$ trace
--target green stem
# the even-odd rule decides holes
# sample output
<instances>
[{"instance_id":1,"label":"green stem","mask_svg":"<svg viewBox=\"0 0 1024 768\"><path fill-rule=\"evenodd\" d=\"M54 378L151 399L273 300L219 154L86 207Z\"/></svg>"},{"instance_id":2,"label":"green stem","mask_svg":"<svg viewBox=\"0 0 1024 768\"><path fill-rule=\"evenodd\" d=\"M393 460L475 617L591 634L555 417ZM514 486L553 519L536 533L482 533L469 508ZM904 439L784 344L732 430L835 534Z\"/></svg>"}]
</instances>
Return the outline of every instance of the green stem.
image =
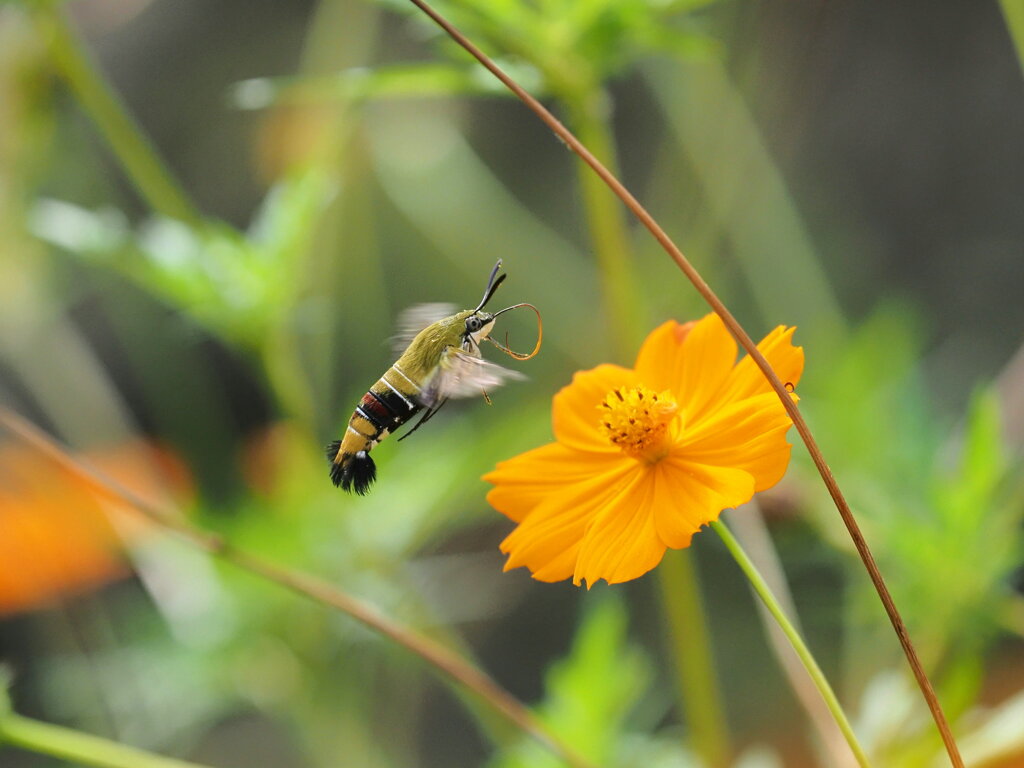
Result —
<instances>
[{"instance_id":1,"label":"green stem","mask_svg":"<svg viewBox=\"0 0 1024 768\"><path fill-rule=\"evenodd\" d=\"M192 226L201 225L201 217L180 187L117 95L105 80L71 27L61 7L46 3L35 14L36 22L46 42L48 51L59 71L84 109L93 121L136 188L154 210L166 216L181 220Z\"/></svg>"},{"instance_id":2,"label":"green stem","mask_svg":"<svg viewBox=\"0 0 1024 768\"><path fill-rule=\"evenodd\" d=\"M859 765L863 768L869 768L869 762L836 696L814 658L796 629L786 616L782 608L764 579L726 526L717 519L710 524L720 537L787 638L819 692L853 753Z\"/></svg>"},{"instance_id":3,"label":"green stem","mask_svg":"<svg viewBox=\"0 0 1024 768\"><path fill-rule=\"evenodd\" d=\"M1024 69L1024 0L999 0L1010 35L1015 47L1019 63Z\"/></svg>"},{"instance_id":4,"label":"green stem","mask_svg":"<svg viewBox=\"0 0 1024 768\"><path fill-rule=\"evenodd\" d=\"M714 673L715 666L699 586L699 581L691 553L684 551L669 551L657 570L664 613L668 621L673 655L675 659L677 697L683 708L690 731L691 741L703 764L712 768L728 765L729 750L727 729L719 691Z\"/></svg>"},{"instance_id":5,"label":"green stem","mask_svg":"<svg viewBox=\"0 0 1024 768\"><path fill-rule=\"evenodd\" d=\"M590 241L598 263L602 292L611 327L610 336L614 352L619 356L631 354L639 337L636 308L640 306L632 247L621 207L617 199L600 179L590 171L583 161L576 163ZM577 133L594 154L614 169L617 163L614 141L607 123L607 96L600 87L579 86L565 91L561 99L568 109L570 121Z\"/></svg>"},{"instance_id":6,"label":"green stem","mask_svg":"<svg viewBox=\"0 0 1024 768\"><path fill-rule=\"evenodd\" d=\"M6 744L26 750L67 760L79 765L107 768L204 768L198 764L160 756L102 738L82 733L71 729L40 722L11 713L0 715L0 744Z\"/></svg>"},{"instance_id":7,"label":"green stem","mask_svg":"<svg viewBox=\"0 0 1024 768\"><path fill-rule=\"evenodd\" d=\"M696 573L688 554L667 557L659 571L663 605L673 638L673 652L676 660L678 692L697 750L707 765L716 768L727 765L728 755L727 728L713 671L714 667ZM622 210L617 199L581 160L577 165L585 215L598 264L603 297L611 326L609 335L615 353L625 359L635 347L640 332L636 308L640 306L632 249ZM612 169L617 165L615 144L607 119L607 97L600 86L579 82L560 88L561 99L568 109L570 121L583 142Z\"/></svg>"}]
</instances>

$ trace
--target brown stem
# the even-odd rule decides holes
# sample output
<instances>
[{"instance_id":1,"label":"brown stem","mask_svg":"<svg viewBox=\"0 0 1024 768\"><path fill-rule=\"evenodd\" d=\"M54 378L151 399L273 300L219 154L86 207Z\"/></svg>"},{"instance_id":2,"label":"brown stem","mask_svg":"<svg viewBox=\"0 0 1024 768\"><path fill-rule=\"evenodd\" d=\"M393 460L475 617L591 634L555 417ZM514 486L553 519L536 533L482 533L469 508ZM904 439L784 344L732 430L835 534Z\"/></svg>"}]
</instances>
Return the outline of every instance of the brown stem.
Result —
<instances>
[{"instance_id":1,"label":"brown stem","mask_svg":"<svg viewBox=\"0 0 1024 768\"><path fill-rule=\"evenodd\" d=\"M667 234L639 202L617 179L555 116L507 75L487 56L423 0L410 0L507 87L601 178L650 232L673 260L758 366L784 405L809 452L838 510L887 613L935 722L953 766L963 768L963 762L939 701L918 657L905 626L856 520L804 419L783 384L750 337Z\"/></svg>"},{"instance_id":2,"label":"brown stem","mask_svg":"<svg viewBox=\"0 0 1024 768\"><path fill-rule=\"evenodd\" d=\"M219 536L191 526L177 510L148 502L119 483L75 458L50 436L7 408L0 406L0 424L28 444L88 481L98 493L121 500L151 521L178 534L193 545L254 574L322 604L335 608L414 653L452 680L477 694L507 720L552 751L573 768L593 768L590 763L561 741L524 705L500 686L484 672L456 653L384 616L371 606L349 595L326 581L288 569L232 546Z\"/></svg>"}]
</instances>

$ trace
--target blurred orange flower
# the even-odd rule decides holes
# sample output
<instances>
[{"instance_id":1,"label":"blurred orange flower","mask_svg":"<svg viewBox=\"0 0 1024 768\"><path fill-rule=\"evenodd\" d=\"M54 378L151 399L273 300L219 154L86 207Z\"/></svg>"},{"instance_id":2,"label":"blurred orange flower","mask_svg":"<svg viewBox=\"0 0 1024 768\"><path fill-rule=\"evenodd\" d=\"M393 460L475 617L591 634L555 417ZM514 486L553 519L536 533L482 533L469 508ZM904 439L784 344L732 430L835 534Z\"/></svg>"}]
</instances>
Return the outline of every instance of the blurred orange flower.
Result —
<instances>
[{"instance_id":1,"label":"blurred orange flower","mask_svg":"<svg viewBox=\"0 0 1024 768\"><path fill-rule=\"evenodd\" d=\"M107 497L99 497L93 483L35 450L11 444L0 446L0 615L19 612L48 605L63 597L89 591L130 572L121 552L123 536L136 536L141 525L128 516L115 531L107 514L119 505ZM89 462L146 499L157 500L168 485L182 495L189 494L190 484L184 465L169 453L138 441L89 455Z\"/></svg>"},{"instance_id":2,"label":"blurred orange flower","mask_svg":"<svg viewBox=\"0 0 1024 768\"><path fill-rule=\"evenodd\" d=\"M685 548L701 526L716 519L723 509L738 506L783 478L792 448L784 437L792 422L780 401L749 356L736 363L737 345L716 314L693 323L666 322L647 336L633 369L607 364L580 373L553 398L552 419L556 441L498 464L484 479L495 485L487 497L492 506L519 524L500 546L509 557L504 570L526 566L537 580L552 582L572 577L574 584L633 580L657 566L667 548ZM795 328L778 327L757 345L782 380L795 387L803 370L803 350L790 342Z\"/></svg>"}]
</instances>

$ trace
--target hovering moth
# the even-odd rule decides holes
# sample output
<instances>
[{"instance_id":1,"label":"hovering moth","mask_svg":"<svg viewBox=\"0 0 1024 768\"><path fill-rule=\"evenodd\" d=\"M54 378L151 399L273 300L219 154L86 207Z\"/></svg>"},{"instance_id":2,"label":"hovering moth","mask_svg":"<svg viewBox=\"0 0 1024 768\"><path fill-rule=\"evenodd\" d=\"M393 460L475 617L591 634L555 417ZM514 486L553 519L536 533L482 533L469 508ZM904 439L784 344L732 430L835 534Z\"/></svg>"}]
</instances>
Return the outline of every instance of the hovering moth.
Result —
<instances>
[{"instance_id":1,"label":"hovering moth","mask_svg":"<svg viewBox=\"0 0 1024 768\"><path fill-rule=\"evenodd\" d=\"M364 495L376 478L376 466L369 454L373 448L417 414L421 417L403 439L431 419L447 400L482 394L489 404L487 390L499 386L506 380L525 378L522 374L485 360L481 355L480 344L486 340L512 357L523 360L533 357L540 349L542 331L539 312L529 303L516 304L492 314L483 310L507 275L499 272L502 261L498 260L491 272L482 299L476 308L456 312L451 304L421 304L404 311L399 322L400 331L396 339L399 358L369 389L351 415L344 436L326 447L331 479L336 487ZM521 307L531 308L538 316L538 338L534 350L528 354L517 353L489 337L496 320L501 314Z\"/></svg>"}]
</instances>

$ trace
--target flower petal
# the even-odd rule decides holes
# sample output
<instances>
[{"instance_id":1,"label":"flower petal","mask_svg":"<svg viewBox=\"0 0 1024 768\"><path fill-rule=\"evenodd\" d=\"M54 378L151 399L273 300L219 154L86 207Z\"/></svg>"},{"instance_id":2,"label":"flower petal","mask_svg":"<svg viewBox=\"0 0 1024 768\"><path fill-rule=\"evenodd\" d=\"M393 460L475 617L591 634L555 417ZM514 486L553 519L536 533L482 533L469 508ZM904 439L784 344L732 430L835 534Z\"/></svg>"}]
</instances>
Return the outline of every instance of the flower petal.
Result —
<instances>
[{"instance_id":1,"label":"flower petal","mask_svg":"<svg viewBox=\"0 0 1024 768\"><path fill-rule=\"evenodd\" d=\"M802 374L804 363L803 347L792 346L792 338L796 327L778 326L763 339L757 346L784 384L790 384L794 387L798 384ZM766 392L772 392L770 385L751 357L745 356L735 367L722 388L719 402L726 402L743 399Z\"/></svg>"},{"instance_id":2,"label":"flower petal","mask_svg":"<svg viewBox=\"0 0 1024 768\"><path fill-rule=\"evenodd\" d=\"M787 423L791 423L789 416L774 392L767 392L729 403L694 423L688 423L682 433L680 446L698 443L724 448L741 445L761 434Z\"/></svg>"},{"instance_id":3,"label":"flower petal","mask_svg":"<svg viewBox=\"0 0 1024 768\"><path fill-rule=\"evenodd\" d=\"M754 478L744 470L727 466L712 466L673 457L661 462L663 495L656 500L655 523L658 534L665 546L676 549L688 547L692 535L703 525L717 519L721 511L747 502L754 494Z\"/></svg>"},{"instance_id":4,"label":"flower petal","mask_svg":"<svg viewBox=\"0 0 1024 768\"><path fill-rule=\"evenodd\" d=\"M561 490L554 490L528 514L500 545L501 551L510 555L505 567L505 571L522 566L528 567L534 578L544 581L560 581L573 575L577 555L586 530L601 509L630 486L632 477L643 467L632 459L615 462L613 469L598 476L566 486Z\"/></svg>"},{"instance_id":5,"label":"flower petal","mask_svg":"<svg viewBox=\"0 0 1024 768\"><path fill-rule=\"evenodd\" d=\"M706 416L703 420L685 430L673 450L673 456L688 462L739 469L753 476L755 490L760 491L772 486L781 479L788 464L791 447L786 440L786 433L791 425L791 420L774 392L768 392L721 407Z\"/></svg>"},{"instance_id":6,"label":"flower petal","mask_svg":"<svg viewBox=\"0 0 1024 768\"><path fill-rule=\"evenodd\" d=\"M636 364L637 377L646 385L656 390L671 389L688 419L703 410L709 402L715 400L736 362L737 345L717 315L710 313L696 323L681 325L673 321L667 322L650 334L641 349Z\"/></svg>"},{"instance_id":7,"label":"flower petal","mask_svg":"<svg viewBox=\"0 0 1024 768\"><path fill-rule=\"evenodd\" d=\"M574 584L578 585L585 579L589 588L602 578L612 584L637 578L655 567L663 557L666 548L659 536L654 524L655 506L658 495L657 472L653 467L641 465L642 469L617 497L607 500L587 530L580 548L573 575Z\"/></svg>"},{"instance_id":8,"label":"flower petal","mask_svg":"<svg viewBox=\"0 0 1024 768\"><path fill-rule=\"evenodd\" d=\"M552 414L553 428L557 440L564 445L577 450L612 454L620 457L622 452L598 431L599 418L598 407L612 389L624 386L633 386L637 380L632 370L609 364L603 364L593 369L576 373L571 383L556 394L553 400Z\"/></svg>"},{"instance_id":9,"label":"flower petal","mask_svg":"<svg viewBox=\"0 0 1024 768\"><path fill-rule=\"evenodd\" d=\"M622 454L585 452L573 450L559 443L552 443L526 452L506 461L499 462L495 470L485 475L482 479L497 486L487 494L488 504L518 523L552 493L574 483L605 474L614 469L623 459Z\"/></svg>"},{"instance_id":10,"label":"flower petal","mask_svg":"<svg viewBox=\"0 0 1024 768\"><path fill-rule=\"evenodd\" d=\"M680 354L684 340L697 322L681 324L674 320L668 320L648 335L642 345L637 357L635 369L640 379L649 387L660 391L666 389L676 389L675 385L680 377L676 372L684 363Z\"/></svg>"}]
</instances>

